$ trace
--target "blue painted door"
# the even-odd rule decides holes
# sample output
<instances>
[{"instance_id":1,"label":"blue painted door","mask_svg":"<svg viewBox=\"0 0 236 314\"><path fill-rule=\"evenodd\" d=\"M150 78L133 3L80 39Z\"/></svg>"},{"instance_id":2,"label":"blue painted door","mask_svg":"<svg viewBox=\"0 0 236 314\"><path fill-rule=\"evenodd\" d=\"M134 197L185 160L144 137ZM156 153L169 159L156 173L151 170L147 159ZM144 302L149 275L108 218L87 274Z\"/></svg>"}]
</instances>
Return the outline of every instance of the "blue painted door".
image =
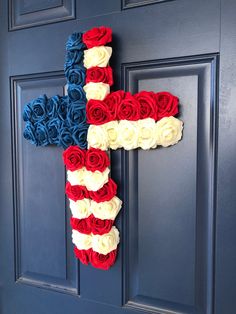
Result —
<instances>
[{"instance_id":1,"label":"blue painted door","mask_svg":"<svg viewBox=\"0 0 236 314\"><path fill-rule=\"evenodd\" d=\"M68 313L105 314L142 313L235 314L236 296L236 213L235 206L236 166L235 155L236 79L235 2L215 0L177 0L173 1L157 0L74 0L56 1L5 0L0 2L0 102L1 106L0 125L1 156L0 264L0 314L63 314ZM171 148L148 151L136 150L128 153L121 150L112 153L112 176L119 185L119 197L125 202L118 220L118 226L121 231L121 243L116 265L106 272L82 265L74 258L70 234L69 220L70 216L64 193L65 173L61 158L62 150L56 147L35 148L23 139L22 107L27 101L44 93L48 95L63 94L65 82L63 68L66 38L74 31L83 31L99 25L112 26L114 35L112 65L115 75L114 90L122 88L134 92L141 90L167 90L179 97L181 104L181 118L185 124L183 141Z\"/></svg>"}]
</instances>

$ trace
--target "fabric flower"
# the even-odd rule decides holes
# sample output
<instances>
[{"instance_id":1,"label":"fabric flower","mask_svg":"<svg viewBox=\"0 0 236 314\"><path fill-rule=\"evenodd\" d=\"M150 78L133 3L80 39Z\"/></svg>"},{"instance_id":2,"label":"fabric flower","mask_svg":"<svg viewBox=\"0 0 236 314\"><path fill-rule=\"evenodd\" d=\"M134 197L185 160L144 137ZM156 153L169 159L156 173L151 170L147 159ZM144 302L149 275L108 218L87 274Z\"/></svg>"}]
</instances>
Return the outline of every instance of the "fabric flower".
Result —
<instances>
[{"instance_id":1,"label":"fabric flower","mask_svg":"<svg viewBox=\"0 0 236 314\"><path fill-rule=\"evenodd\" d=\"M47 130L46 123L42 122L38 122L36 125L35 132L35 136L37 140L37 144L41 146L45 146L49 144L49 142Z\"/></svg>"},{"instance_id":2,"label":"fabric flower","mask_svg":"<svg viewBox=\"0 0 236 314\"><path fill-rule=\"evenodd\" d=\"M117 109L117 116L118 120L130 120L135 121L139 119L140 117L140 105L138 101L129 93L126 93L126 95L124 99L118 104Z\"/></svg>"},{"instance_id":3,"label":"fabric flower","mask_svg":"<svg viewBox=\"0 0 236 314\"><path fill-rule=\"evenodd\" d=\"M65 70L65 75L69 84L84 85L85 83L85 69L83 66L79 65L73 65L75 66L67 67Z\"/></svg>"},{"instance_id":4,"label":"fabric flower","mask_svg":"<svg viewBox=\"0 0 236 314\"><path fill-rule=\"evenodd\" d=\"M172 117L166 117L162 119L156 123L156 133L157 145L160 145L164 147L168 147L168 146L176 144L181 138L182 136L183 122L180 120L176 118L171 116Z\"/></svg>"},{"instance_id":5,"label":"fabric flower","mask_svg":"<svg viewBox=\"0 0 236 314\"><path fill-rule=\"evenodd\" d=\"M85 198L89 198L89 194L86 188L86 187L78 185L71 185L68 181L66 184L66 193L69 199L73 200L74 201L81 200Z\"/></svg>"},{"instance_id":6,"label":"fabric flower","mask_svg":"<svg viewBox=\"0 0 236 314\"><path fill-rule=\"evenodd\" d=\"M74 126L81 126L85 124L86 124L86 102L84 101L73 101L68 104L68 108L67 113L66 120L69 126L73 127Z\"/></svg>"},{"instance_id":7,"label":"fabric flower","mask_svg":"<svg viewBox=\"0 0 236 314\"><path fill-rule=\"evenodd\" d=\"M97 83L90 82L84 86L84 92L85 90L87 100L94 99L99 100L103 100L110 92L110 86L107 84L101 82Z\"/></svg>"},{"instance_id":8,"label":"fabric flower","mask_svg":"<svg viewBox=\"0 0 236 314\"><path fill-rule=\"evenodd\" d=\"M31 103L28 103L24 105L23 118L23 119L25 122L30 121L31 121L32 113Z\"/></svg>"},{"instance_id":9,"label":"fabric flower","mask_svg":"<svg viewBox=\"0 0 236 314\"><path fill-rule=\"evenodd\" d=\"M118 214L120 210L122 205L122 201L116 196L113 197L113 198L108 201L106 201L98 203L92 200L91 202L90 209L92 213L96 218L103 219L115 220L115 219Z\"/></svg>"},{"instance_id":10,"label":"fabric flower","mask_svg":"<svg viewBox=\"0 0 236 314\"><path fill-rule=\"evenodd\" d=\"M74 171L82 168L85 164L85 158L86 154L85 150L80 149L78 146L69 146L63 153L63 160L65 165L68 171L69 170Z\"/></svg>"},{"instance_id":11,"label":"fabric flower","mask_svg":"<svg viewBox=\"0 0 236 314\"><path fill-rule=\"evenodd\" d=\"M66 123L62 123L61 126L59 137L59 146L60 146L64 148L66 148L74 144L73 139L71 135L71 133L69 129L65 124Z\"/></svg>"},{"instance_id":12,"label":"fabric flower","mask_svg":"<svg viewBox=\"0 0 236 314\"><path fill-rule=\"evenodd\" d=\"M108 145L108 147L114 150L121 147L120 142L119 144L118 138L119 126L118 121L110 121L102 126L104 129L107 135Z\"/></svg>"},{"instance_id":13,"label":"fabric flower","mask_svg":"<svg viewBox=\"0 0 236 314\"><path fill-rule=\"evenodd\" d=\"M87 68L86 75L86 84L88 84L90 82L99 83L97 82L102 82L110 85L111 87L113 84L113 78L112 69L110 66L104 67L99 67L95 66L88 69Z\"/></svg>"},{"instance_id":14,"label":"fabric flower","mask_svg":"<svg viewBox=\"0 0 236 314\"><path fill-rule=\"evenodd\" d=\"M70 209L73 217L78 219L82 219L87 218L91 215L90 204L91 204L91 200L87 198L83 198L85 199L75 201L71 200L69 200L70 202Z\"/></svg>"},{"instance_id":15,"label":"fabric flower","mask_svg":"<svg viewBox=\"0 0 236 314\"><path fill-rule=\"evenodd\" d=\"M84 179L86 170L84 166L83 168L82 168L78 170L72 171L68 170L67 173L67 179L70 183L72 185L85 185L85 183Z\"/></svg>"},{"instance_id":16,"label":"fabric flower","mask_svg":"<svg viewBox=\"0 0 236 314\"><path fill-rule=\"evenodd\" d=\"M82 39L85 44L88 47L86 48L91 48L97 46L101 46L106 44L112 41L112 29L108 27L100 26L102 27L95 27L88 31L83 34Z\"/></svg>"},{"instance_id":17,"label":"fabric flower","mask_svg":"<svg viewBox=\"0 0 236 314\"><path fill-rule=\"evenodd\" d=\"M50 119L57 118L58 118L58 112L61 100L61 97L57 95L48 99L47 103L46 104L46 111L47 119L52 120Z\"/></svg>"},{"instance_id":18,"label":"fabric flower","mask_svg":"<svg viewBox=\"0 0 236 314\"><path fill-rule=\"evenodd\" d=\"M69 98L73 101L77 101L79 100L84 101L86 100L85 93L82 86L80 85L73 84L69 84L68 87L68 94Z\"/></svg>"},{"instance_id":19,"label":"fabric flower","mask_svg":"<svg viewBox=\"0 0 236 314\"><path fill-rule=\"evenodd\" d=\"M85 163L86 169L93 172L97 170L101 172L105 171L106 168L110 166L110 161L108 155L103 151L99 149L93 148L91 148L87 150L86 154L86 158Z\"/></svg>"},{"instance_id":20,"label":"fabric flower","mask_svg":"<svg viewBox=\"0 0 236 314\"><path fill-rule=\"evenodd\" d=\"M112 53L112 47L102 46L100 47L95 47L84 51L84 66L88 69L95 66L104 67L106 67L107 66Z\"/></svg>"},{"instance_id":21,"label":"fabric flower","mask_svg":"<svg viewBox=\"0 0 236 314\"><path fill-rule=\"evenodd\" d=\"M93 249L85 250L79 250L75 245L74 249L74 253L77 259L79 259L82 264L88 265L89 261L90 261L90 257L92 250Z\"/></svg>"},{"instance_id":22,"label":"fabric flower","mask_svg":"<svg viewBox=\"0 0 236 314\"><path fill-rule=\"evenodd\" d=\"M92 100L89 100L86 106L87 123L88 122L89 124L100 125L109 122L111 119L110 113L108 108L104 101L99 100L95 100L91 99Z\"/></svg>"},{"instance_id":23,"label":"fabric flower","mask_svg":"<svg viewBox=\"0 0 236 314\"><path fill-rule=\"evenodd\" d=\"M85 45L82 40L83 33L73 33L68 39L68 40L66 44L66 50L70 51L77 50L81 50L86 47L85 46Z\"/></svg>"},{"instance_id":24,"label":"fabric flower","mask_svg":"<svg viewBox=\"0 0 236 314\"><path fill-rule=\"evenodd\" d=\"M116 195L117 191L117 185L110 177L108 181L101 189L100 189L97 191L90 191L89 193L89 197L94 201L98 203L102 202L109 201Z\"/></svg>"},{"instance_id":25,"label":"fabric flower","mask_svg":"<svg viewBox=\"0 0 236 314\"><path fill-rule=\"evenodd\" d=\"M88 129L87 139L88 143L88 147L92 147L97 148L103 150L107 150L108 146L108 139L106 130L101 126L94 125L90 125Z\"/></svg>"},{"instance_id":26,"label":"fabric flower","mask_svg":"<svg viewBox=\"0 0 236 314\"><path fill-rule=\"evenodd\" d=\"M138 147L138 127L136 122L134 121L121 120L119 124L119 132L118 139L120 146L125 148L123 149L129 150L134 149Z\"/></svg>"},{"instance_id":27,"label":"fabric flower","mask_svg":"<svg viewBox=\"0 0 236 314\"><path fill-rule=\"evenodd\" d=\"M72 67L76 65L81 63L82 64L84 54L83 50L78 50L74 49L76 50L70 50L66 52L65 62L64 67L64 71L68 70L67 69Z\"/></svg>"},{"instance_id":28,"label":"fabric flower","mask_svg":"<svg viewBox=\"0 0 236 314\"><path fill-rule=\"evenodd\" d=\"M67 113L68 103L68 97L66 96L62 96L64 97L60 97L60 100L58 104L57 110L57 114L62 121L65 121Z\"/></svg>"},{"instance_id":29,"label":"fabric flower","mask_svg":"<svg viewBox=\"0 0 236 314\"><path fill-rule=\"evenodd\" d=\"M72 217L71 216L70 222L72 229L75 230L79 231L81 233L86 234L90 234L91 232L91 226L89 222L89 219L79 219Z\"/></svg>"},{"instance_id":30,"label":"fabric flower","mask_svg":"<svg viewBox=\"0 0 236 314\"><path fill-rule=\"evenodd\" d=\"M145 118L147 119L140 120L136 123L138 123L138 146L145 150L152 148L155 148L157 145L156 138L155 134L156 128L155 120L151 118Z\"/></svg>"},{"instance_id":31,"label":"fabric flower","mask_svg":"<svg viewBox=\"0 0 236 314\"><path fill-rule=\"evenodd\" d=\"M61 120L57 118L53 118L55 119L51 119L47 122L47 126L46 126L48 134L49 143L52 144L59 144L59 137L61 126Z\"/></svg>"},{"instance_id":32,"label":"fabric flower","mask_svg":"<svg viewBox=\"0 0 236 314\"><path fill-rule=\"evenodd\" d=\"M88 223L90 227L92 234L94 235L99 234L97 235L102 235L106 233L110 232L110 231L112 227L114 222L113 220L101 219L97 218L92 215L91 214L88 220Z\"/></svg>"},{"instance_id":33,"label":"fabric flower","mask_svg":"<svg viewBox=\"0 0 236 314\"><path fill-rule=\"evenodd\" d=\"M168 92L158 92L160 93L156 93L157 113L157 120L159 120L165 117L173 116L177 114L178 112L178 107L179 99L175 96Z\"/></svg>"},{"instance_id":34,"label":"fabric flower","mask_svg":"<svg viewBox=\"0 0 236 314\"><path fill-rule=\"evenodd\" d=\"M155 94L152 92L142 91L134 95L134 98L139 102L140 108L140 119L152 118L152 119L156 120L157 118L157 107L156 103Z\"/></svg>"},{"instance_id":35,"label":"fabric flower","mask_svg":"<svg viewBox=\"0 0 236 314\"><path fill-rule=\"evenodd\" d=\"M104 184L106 184L107 183L109 178L108 177L110 170L109 168L106 168L105 171L101 172L96 170L97 171L91 172L93 171L85 171L84 176L84 183L88 191L96 191L102 188Z\"/></svg>"},{"instance_id":36,"label":"fabric flower","mask_svg":"<svg viewBox=\"0 0 236 314\"><path fill-rule=\"evenodd\" d=\"M125 98L126 94L123 90L119 90L111 93L107 95L107 96L104 100L105 103L109 109L110 114L111 116L111 120L117 120L117 107L120 106L122 100Z\"/></svg>"},{"instance_id":37,"label":"fabric flower","mask_svg":"<svg viewBox=\"0 0 236 314\"><path fill-rule=\"evenodd\" d=\"M92 236L88 234L84 234L79 232L79 231L73 229L72 232L72 241L76 246L79 250L90 250L88 249L92 248Z\"/></svg>"},{"instance_id":38,"label":"fabric flower","mask_svg":"<svg viewBox=\"0 0 236 314\"><path fill-rule=\"evenodd\" d=\"M31 101L26 107L25 111L23 115L24 120L26 121L26 119L30 120L30 121L35 123L37 122L41 122L47 119L46 105L47 101L48 100L46 95L43 95ZM31 108L31 112L29 112L29 107Z\"/></svg>"},{"instance_id":39,"label":"fabric flower","mask_svg":"<svg viewBox=\"0 0 236 314\"><path fill-rule=\"evenodd\" d=\"M38 142L35 136L35 128L31 122L27 122L25 126L25 128L23 134L23 135L25 139L30 141L31 144L38 145Z\"/></svg>"},{"instance_id":40,"label":"fabric flower","mask_svg":"<svg viewBox=\"0 0 236 314\"><path fill-rule=\"evenodd\" d=\"M72 134L72 138L74 142L74 144L78 145L81 149L86 149L87 147L87 138L88 126L85 122L84 124L76 125L71 129Z\"/></svg>"},{"instance_id":41,"label":"fabric flower","mask_svg":"<svg viewBox=\"0 0 236 314\"><path fill-rule=\"evenodd\" d=\"M101 235L93 235L92 240L92 247L93 251L100 253L105 255L112 251L116 249L118 244L119 244L120 239L119 238L119 233L118 229L114 226L113 226L110 231L111 232Z\"/></svg>"},{"instance_id":42,"label":"fabric flower","mask_svg":"<svg viewBox=\"0 0 236 314\"><path fill-rule=\"evenodd\" d=\"M90 258L90 262L93 267L98 268L104 270L108 270L115 262L117 254L117 249L116 249L105 255L104 254L100 254L91 250Z\"/></svg>"}]
</instances>

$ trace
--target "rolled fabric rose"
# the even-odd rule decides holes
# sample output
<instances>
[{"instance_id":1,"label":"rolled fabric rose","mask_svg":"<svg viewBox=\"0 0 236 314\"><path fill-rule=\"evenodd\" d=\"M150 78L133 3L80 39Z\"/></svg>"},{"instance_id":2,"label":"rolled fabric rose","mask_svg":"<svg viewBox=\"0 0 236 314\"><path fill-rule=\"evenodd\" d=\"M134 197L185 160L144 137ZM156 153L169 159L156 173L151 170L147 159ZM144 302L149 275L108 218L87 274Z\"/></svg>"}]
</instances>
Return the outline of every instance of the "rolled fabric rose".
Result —
<instances>
[{"instance_id":1,"label":"rolled fabric rose","mask_svg":"<svg viewBox=\"0 0 236 314\"><path fill-rule=\"evenodd\" d=\"M82 36L83 43L88 47L86 48L91 48L97 46L101 46L106 44L112 41L112 29L108 27L100 26L101 27L96 27L84 33Z\"/></svg>"},{"instance_id":2,"label":"rolled fabric rose","mask_svg":"<svg viewBox=\"0 0 236 314\"><path fill-rule=\"evenodd\" d=\"M142 91L134 95L134 98L139 102L140 108L140 119L152 118L152 119L156 120L157 118L157 112L156 99L156 95L152 92Z\"/></svg>"},{"instance_id":3,"label":"rolled fabric rose","mask_svg":"<svg viewBox=\"0 0 236 314\"><path fill-rule=\"evenodd\" d=\"M110 232L111 229L113 225L114 221L114 220L105 219L101 219L97 218L93 215L90 215L88 219L87 217L87 223L93 235L102 235L107 233Z\"/></svg>"},{"instance_id":4,"label":"rolled fabric rose","mask_svg":"<svg viewBox=\"0 0 236 314\"><path fill-rule=\"evenodd\" d=\"M72 217L71 216L70 222L72 229L75 230L79 231L81 233L86 234L90 234L92 230L91 227L91 225L89 221L89 218L80 219Z\"/></svg>"},{"instance_id":5,"label":"rolled fabric rose","mask_svg":"<svg viewBox=\"0 0 236 314\"><path fill-rule=\"evenodd\" d=\"M120 105L123 99L125 99L126 95L126 94L123 90L119 90L111 93L107 95L107 96L104 100L105 103L109 109L109 111L111 116L111 120L117 120L117 109Z\"/></svg>"},{"instance_id":6,"label":"rolled fabric rose","mask_svg":"<svg viewBox=\"0 0 236 314\"><path fill-rule=\"evenodd\" d=\"M138 146L145 150L152 148L154 148L157 146L156 133L156 127L155 120L151 118L147 118L142 120L137 121L138 125Z\"/></svg>"},{"instance_id":7,"label":"rolled fabric rose","mask_svg":"<svg viewBox=\"0 0 236 314\"><path fill-rule=\"evenodd\" d=\"M175 96L168 92L157 92L156 95L157 115L157 120L159 120L165 117L174 116L178 113L178 109L179 99Z\"/></svg>"},{"instance_id":8,"label":"rolled fabric rose","mask_svg":"<svg viewBox=\"0 0 236 314\"><path fill-rule=\"evenodd\" d=\"M113 76L112 69L110 66L104 67L99 67L95 66L88 69L87 68L86 75L86 84L90 82L99 83L97 82L102 82L110 85L111 87L113 84Z\"/></svg>"},{"instance_id":9,"label":"rolled fabric rose","mask_svg":"<svg viewBox=\"0 0 236 314\"><path fill-rule=\"evenodd\" d=\"M86 99L85 93L83 89L83 86L75 84L69 84L68 87L68 95L69 99L73 101L77 101L82 100L80 101L85 101Z\"/></svg>"},{"instance_id":10,"label":"rolled fabric rose","mask_svg":"<svg viewBox=\"0 0 236 314\"><path fill-rule=\"evenodd\" d=\"M91 200L87 198L83 198L85 199L74 201L70 199L69 201L70 203L70 209L73 217L79 219L81 219L88 218L92 213L90 208L91 204Z\"/></svg>"},{"instance_id":11,"label":"rolled fabric rose","mask_svg":"<svg viewBox=\"0 0 236 314\"><path fill-rule=\"evenodd\" d=\"M45 146L49 144L49 139L47 129L47 124L43 121L41 122L37 122L35 125L35 131L36 145Z\"/></svg>"},{"instance_id":12,"label":"rolled fabric rose","mask_svg":"<svg viewBox=\"0 0 236 314\"><path fill-rule=\"evenodd\" d=\"M122 205L122 201L116 196L113 197L113 198L108 201L106 201L98 203L92 200L90 204L90 208L91 212L96 218L103 219L115 220L115 219L118 214L120 210Z\"/></svg>"},{"instance_id":13,"label":"rolled fabric rose","mask_svg":"<svg viewBox=\"0 0 236 314\"><path fill-rule=\"evenodd\" d=\"M93 99L98 100L104 100L104 99L110 92L110 88L109 84L103 83L102 82L96 83L90 82L84 86L84 92L85 90L87 100Z\"/></svg>"},{"instance_id":14,"label":"rolled fabric rose","mask_svg":"<svg viewBox=\"0 0 236 314\"><path fill-rule=\"evenodd\" d=\"M118 120L128 120L135 121L139 120L140 116L140 105L138 101L130 94L132 93L126 93L125 98L118 104L117 109L117 116Z\"/></svg>"},{"instance_id":15,"label":"rolled fabric rose","mask_svg":"<svg viewBox=\"0 0 236 314\"><path fill-rule=\"evenodd\" d=\"M66 184L66 193L69 199L73 200L74 201L81 200L85 198L89 198L89 193L85 186L75 185L71 185L68 181Z\"/></svg>"},{"instance_id":16,"label":"rolled fabric rose","mask_svg":"<svg viewBox=\"0 0 236 314\"><path fill-rule=\"evenodd\" d=\"M93 267L98 268L104 270L108 270L115 262L117 254L117 249L114 250L107 254L106 255L97 253L92 250L90 256L90 262Z\"/></svg>"},{"instance_id":17,"label":"rolled fabric rose","mask_svg":"<svg viewBox=\"0 0 236 314\"><path fill-rule=\"evenodd\" d=\"M85 186L85 182L84 180L86 169L84 166L83 168L82 168L78 170L72 171L68 170L67 173L67 177L68 183L69 181L71 185L78 185Z\"/></svg>"},{"instance_id":18,"label":"rolled fabric rose","mask_svg":"<svg viewBox=\"0 0 236 314\"><path fill-rule=\"evenodd\" d=\"M90 49L84 51L84 66L88 69L95 66L104 67L106 67L112 54L112 48L107 46L102 46L98 47L94 47Z\"/></svg>"},{"instance_id":19,"label":"rolled fabric rose","mask_svg":"<svg viewBox=\"0 0 236 314\"><path fill-rule=\"evenodd\" d=\"M46 95L43 95L33 100L24 106L23 119L25 121L31 121L32 123L41 122L47 120L47 116L46 105L48 101L48 99Z\"/></svg>"},{"instance_id":20,"label":"rolled fabric rose","mask_svg":"<svg viewBox=\"0 0 236 314\"><path fill-rule=\"evenodd\" d=\"M98 125L90 125L88 129L87 139L88 143L88 147L92 147L97 148L103 150L107 150L109 144L107 132L105 128L102 127L104 126Z\"/></svg>"},{"instance_id":21,"label":"rolled fabric rose","mask_svg":"<svg viewBox=\"0 0 236 314\"><path fill-rule=\"evenodd\" d=\"M105 255L116 249L118 244L119 244L120 239L119 236L119 232L118 230L114 225L108 233L101 235L93 235L92 238L92 247L93 251L100 253Z\"/></svg>"},{"instance_id":22,"label":"rolled fabric rose","mask_svg":"<svg viewBox=\"0 0 236 314\"><path fill-rule=\"evenodd\" d=\"M176 144L182 137L183 123L182 121L176 118L171 116L172 117L166 117L162 119L156 123L156 135L157 145L162 145L160 146L167 147Z\"/></svg>"},{"instance_id":23,"label":"rolled fabric rose","mask_svg":"<svg viewBox=\"0 0 236 314\"><path fill-rule=\"evenodd\" d=\"M69 102L68 107L66 118L66 120L69 126L72 128L76 126L78 126L81 130L85 126L89 127L88 126L86 123L86 103L82 101L78 101L74 102Z\"/></svg>"},{"instance_id":24,"label":"rolled fabric rose","mask_svg":"<svg viewBox=\"0 0 236 314\"><path fill-rule=\"evenodd\" d=\"M70 146L74 144L74 141L71 135L70 129L69 129L65 123L61 123L60 125L58 145L61 147L63 147L65 149Z\"/></svg>"},{"instance_id":25,"label":"rolled fabric rose","mask_svg":"<svg viewBox=\"0 0 236 314\"><path fill-rule=\"evenodd\" d=\"M79 259L82 264L88 265L90 260L90 256L92 251L92 249L84 250L79 250L75 245L74 249L74 253L77 259Z\"/></svg>"},{"instance_id":26,"label":"rolled fabric rose","mask_svg":"<svg viewBox=\"0 0 236 314\"><path fill-rule=\"evenodd\" d=\"M65 74L68 84L73 84L82 85L82 87L85 83L85 70L84 66L76 64L76 65L71 66L67 66L65 70Z\"/></svg>"},{"instance_id":27,"label":"rolled fabric rose","mask_svg":"<svg viewBox=\"0 0 236 314\"><path fill-rule=\"evenodd\" d=\"M108 181L101 189L100 189L97 191L90 191L89 193L89 197L93 200L98 203L102 202L109 201L116 195L117 191L117 185L110 177Z\"/></svg>"},{"instance_id":28,"label":"rolled fabric rose","mask_svg":"<svg viewBox=\"0 0 236 314\"><path fill-rule=\"evenodd\" d=\"M109 122L102 125L102 126L106 133L106 135L108 142L108 147L114 150L115 150L121 147L121 146L118 140L119 128L119 126L118 121L111 121Z\"/></svg>"},{"instance_id":29,"label":"rolled fabric rose","mask_svg":"<svg viewBox=\"0 0 236 314\"><path fill-rule=\"evenodd\" d=\"M87 250L91 248L92 248L92 235L90 234L85 234L73 229L72 232L72 241L76 246L79 250Z\"/></svg>"},{"instance_id":30,"label":"rolled fabric rose","mask_svg":"<svg viewBox=\"0 0 236 314\"><path fill-rule=\"evenodd\" d=\"M73 143L74 144L78 145L81 149L86 149L87 147L87 137L88 127L87 122L86 124L78 125L73 126L71 130L72 135Z\"/></svg>"},{"instance_id":31,"label":"rolled fabric rose","mask_svg":"<svg viewBox=\"0 0 236 314\"><path fill-rule=\"evenodd\" d=\"M57 118L52 118L54 119L50 119L47 123L47 126L49 142L50 144L54 144L59 145L59 137L61 126L61 121Z\"/></svg>"},{"instance_id":32,"label":"rolled fabric rose","mask_svg":"<svg viewBox=\"0 0 236 314\"><path fill-rule=\"evenodd\" d=\"M138 125L136 121L132 121L122 120L119 123L119 130L118 141L121 147L122 147L127 150L136 149L138 146Z\"/></svg>"},{"instance_id":33,"label":"rolled fabric rose","mask_svg":"<svg viewBox=\"0 0 236 314\"><path fill-rule=\"evenodd\" d=\"M83 150L77 146L69 146L63 153L63 160L65 165L68 170L73 171L83 168L85 164L85 160L86 152L87 151Z\"/></svg>"},{"instance_id":34,"label":"rolled fabric rose","mask_svg":"<svg viewBox=\"0 0 236 314\"><path fill-rule=\"evenodd\" d=\"M28 122L30 121L26 122L25 127L23 134L23 135L25 139L30 141L30 143L36 145L37 147L38 143L38 139L37 141L35 134L35 129L34 125L30 122Z\"/></svg>"},{"instance_id":35,"label":"rolled fabric rose","mask_svg":"<svg viewBox=\"0 0 236 314\"><path fill-rule=\"evenodd\" d=\"M111 169L107 168L102 172L98 171L97 170L93 172L91 171L85 171L84 178L84 183L88 191L97 191L103 187L108 181L109 179L109 174L110 170Z\"/></svg>"},{"instance_id":36,"label":"rolled fabric rose","mask_svg":"<svg viewBox=\"0 0 236 314\"><path fill-rule=\"evenodd\" d=\"M69 51L81 50L85 48L85 44L84 44L82 39L83 33L79 32L76 32L69 36L67 43L66 44L66 50Z\"/></svg>"},{"instance_id":37,"label":"rolled fabric rose","mask_svg":"<svg viewBox=\"0 0 236 314\"><path fill-rule=\"evenodd\" d=\"M110 161L108 156L106 152L102 151L101 149L93 148L89 148L86 153L86 157L85 162L86 169L93 172L97 170L101 172L105 171L106 168L110 166Z\"/></svg>"},{"instance_id":38,"label":"rolled fabric rose","mask_svg":"<svg viewBox=\"0 0 236 314\"><path fill-rule=\"evenodd\" d=\"M87 104L86 107L87 123L95 125L100 125L108 122L111 121L112 118L110 114L109 109L104 101L90 99Z\"/></svg>"}]
</instances>

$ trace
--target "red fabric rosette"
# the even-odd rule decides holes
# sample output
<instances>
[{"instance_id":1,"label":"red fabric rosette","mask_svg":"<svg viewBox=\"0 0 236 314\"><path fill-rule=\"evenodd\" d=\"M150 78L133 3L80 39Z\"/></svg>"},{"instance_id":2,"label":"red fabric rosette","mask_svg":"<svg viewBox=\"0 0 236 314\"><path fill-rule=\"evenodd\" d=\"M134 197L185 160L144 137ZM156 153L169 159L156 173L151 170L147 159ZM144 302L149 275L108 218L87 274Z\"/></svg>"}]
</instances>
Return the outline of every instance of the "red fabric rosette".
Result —
<instances>
[{"instance_id":1,"label":"red fabric rosette","mask_svg":"<svg viewBox=\"0 0 236 314\"><path fill-rule=\"evenodd\" d=\"M177 114L178 114L178 109L179 99L175 96L168 92L158 92L157 94L156 92L156 96L157 116L157 120L159 120L165 117L174 116Z\"/></svg>"},{"instance_id":2,"label":"red fabric rosette","mask_svg":"<svg viewBox=\"0 0 236 314\"><path fill-rule=\"evenodd\" d=\"M90 82L98 83L99 82L105 83L110 85L111 87L113 84L113 77L112 68L109 66L105 67L101 67L95 66L97 67L92 67L86 70L86 84L88 84Z\"/></svg>"},{"instance_id":3,"label":"red fabric rosette","mask_svg":"<svg viewBox=\"0 0 236 314\"><path fill-rule=\"evenodd\" d=\"M110 177L109 180L102 188L97 191L91 191L90 190L89 195L91 199L98 203L111 200L116 194L117 192L117 185Z\"/></svg>"},{"instance_id":4,"label":"red fabric rosette","mask_svg":"<svg viewBox=\"0 0 236 314\"><path fill-rule=\"evenodd\" d=\"M80 169L84 166L85 162L86 151L84 150L83 150L77 146L69 146L63 153L63 160L67 170L74 171Z\"/></svg>"},{"instance_id":5,"label":"red fabric rosette","mask_svg":"<svg viewBox=\"0 0 236 314\"><path fill-rule=\"evenodd\" d=\"M69 199L73 200L74 201L81 200L85 198L89 198L89 193L85 186L75 185L71 185L68 181L66 184L66 193Z\"/></svg>"},{"instance_id":6,"label":"red fabric rosette","mask_svg":"<svg viewBox=\"0 0 236 314\"><path fill-rule=\"evenodd\" d=\"M73 217L71 217L70 222L72 229L74 229L80 232L81 233L86 234L90 234L92 230L89 222L89 218L82 219L78 219Z\"/></svg>"},{"instance_id":7,"label":"red fabric rosette","mask_svg":"<svg viewBox=\"0 0 236 314\"><path fill-rule=\"evenodd\" d=\"M88 265L90 261L90 257L92 252L92 249L86 250L79 250L75 245L74 248L74 253L77 259L79 259L82 264Z\"/></svg>"},{"instance_id":8,"label":"red fabric rosette","mask_svg":"<svg viewBox=\"0 0 236 314\"><path fill-rule=\"evenodd\" d=\"M87 48L91 48L97 46L102 46L112 41L112 29L108 27L100 26L102 27L96 27L84 33L82 37L82 40L87 47Z\"/></svg>"},{"instance_id":9,"label":"red fabric rosette","mask_svg":"<svg viewBox=\"0 0 236 314\"><path fill-rule=\"evenodd\" d=\"M100 125L108 122L112 120L112 117L111 112L110 112L108 107L104 101L91 99L87 102L86 109L86 111L87 123L96 125Z\"/></svg>"},{"instance_id":10,"label":"red fabric rosette","mask_svg":"<svg viewBox=\"0 0 236 314\"><path fill-rule=\"evenodd\" d=\"M96 235L96 234L101 235L102 235L109 232L113 226L114 220L106 219L103 220L103 219L96 218L94 215L90 215L88 219L88 224L90 228L92 233Z\"/></svg>"},{"instance_id":11,"label":"red fabric rosette","mask_svg":"<svg viewBox=\"0 0 236 314\"><path fill-rule=\"evenodd\" d=\"M97 170L101 172L102 172L110 165L110 161L108 156L106 152L101 150L102 149L90 148L89 148L86 153L85 166L87 170L94 172Z\"/></svg>"},{"instance_id":12,"label":"red fabric rosette","mask_svg":"<svg viewBox=\"0 0 236 314\"><path fill-rule=\"evenodd\" d=\"M140 119L152 118L156 120L157 118L157 113L156 98L154 93L152 92L142 91L134 95L134 98L139 102L140 108Z\"/></svg>"},{"instance_id":13,"label":"red fabric rosette","mask_svg":"<svg viewBox=\"0 0 236 314\"><path fill-rule=\"evenodd\" d=\"M90 255L90 261L91 265L97 268L104 270L108 270L115 262L117 254L117 249L116 249L105 255L92 251Z\"/></svg>"},{"instance_id":14,"label":"red fabric rosette","mask_svg":"<svg viewBox=\"0 0 236 314\"><path fill-rule=\"evenodd\" d=\"M122 90L118 90L118 91L108 94L104 100L104 102L107 106L111 116L112 121L113 120L117 120L117 108L120 104L123 99L125 98L125 94L127 94Z\"/></svg>"},{"instance_id":15,"label":"red fabric rosette","mask_svg":"<svg viewBox=\"0 0 236 314\"><path fill-rule=\"evenodd\" d=\"M139 120L140 116L140 105L138 101L128 92L127 94L126 92L125 98L121 100L117 107L117 119L120 120L130 120L135 121Z\"/></svg>"}]
</instances>

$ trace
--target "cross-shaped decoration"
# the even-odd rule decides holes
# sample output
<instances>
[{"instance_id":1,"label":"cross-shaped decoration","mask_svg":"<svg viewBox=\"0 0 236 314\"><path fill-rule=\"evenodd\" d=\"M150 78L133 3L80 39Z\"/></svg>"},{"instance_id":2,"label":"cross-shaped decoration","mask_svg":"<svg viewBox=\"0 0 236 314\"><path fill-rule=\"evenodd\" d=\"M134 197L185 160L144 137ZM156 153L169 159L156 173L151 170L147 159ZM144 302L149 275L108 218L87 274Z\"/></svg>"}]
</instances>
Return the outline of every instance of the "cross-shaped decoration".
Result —
<instances>
[{"instance_id":1,"label":"cross-shaped decoration","mask_svg":"<svg viewBox=\"0 0 236 314\"><path fill-rule=\"evenodd\" d=\"M76 256L82 263L106 270L114 264L117 254L117 247L120 240L118 229L112 225L122 206L122 201L116 196L117 190L117 184L109 177L110 169L110 160L105 150L122 148L129 150L138 148L149 149L161 146L165 147L176 144L182 137L183 122L173 116L178 115L178 98L168 92L152 92L142 91L134 95L121 90L110 93L110 88L113 84L113 75L109 62L112 52L112 48L105 45L112 41L112 29L102 26L83 33L75 33L70 36L66 46L66 59L64 68L68 86L67 96L54 96L49 98L45 95L33 100L24 107L23 117L25 123L24 137L33 144L40 146L55 144L64 148L63 158L67 171L66 193L69 199L71 212L72 241L75 245L74 250Z\"/></svg>"}]
</instances>

